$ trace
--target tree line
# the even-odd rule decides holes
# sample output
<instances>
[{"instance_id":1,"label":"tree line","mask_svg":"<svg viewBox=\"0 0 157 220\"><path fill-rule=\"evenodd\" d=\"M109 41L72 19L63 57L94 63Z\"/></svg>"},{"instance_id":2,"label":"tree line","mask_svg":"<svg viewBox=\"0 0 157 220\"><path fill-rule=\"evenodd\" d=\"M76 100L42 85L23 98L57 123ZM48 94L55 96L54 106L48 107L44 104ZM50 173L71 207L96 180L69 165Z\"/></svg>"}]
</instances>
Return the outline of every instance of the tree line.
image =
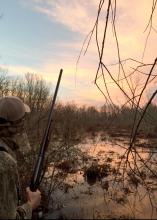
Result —
<instances>
[{"instance_id":1,"label":"tree line","mask_svg":"<svg viewBox=\"0 0 157 220\"><path fill-rule=\"evenodd\" d=\"M96 132L102 131L112 133L124 129L129 132L131 132L134 117L136 110L136 108L125 105L126 106L114 106L114 108L110 105L104 105L99 108L92 106L84 106L86 105L79 106L73 102L64 104L60 101L57 101L54 112L54 131L53 133L55 137L59 137L65 141L69 140L73 140L83 138L85 134L90 133L94 135L95 131ZM17 96L30 106L31 110L31 113L28 117L28 124L27 122L28 131L34 139L35 137L39 138L45 127L51 100L52 97L50 85L40 76L38 74L30 73L26 73L24 77L20 77L16 76L12 77L6 73L6 71L1 69L0 80L0 97L4 97L9 95L13 96ZM143 121L140 126L140 131L148 136L155 135L157 128L157 107L155 104L151 104L147 110ZM140 113L139 111L137 117L140 117Z\"/></svg>"}]
</instances>

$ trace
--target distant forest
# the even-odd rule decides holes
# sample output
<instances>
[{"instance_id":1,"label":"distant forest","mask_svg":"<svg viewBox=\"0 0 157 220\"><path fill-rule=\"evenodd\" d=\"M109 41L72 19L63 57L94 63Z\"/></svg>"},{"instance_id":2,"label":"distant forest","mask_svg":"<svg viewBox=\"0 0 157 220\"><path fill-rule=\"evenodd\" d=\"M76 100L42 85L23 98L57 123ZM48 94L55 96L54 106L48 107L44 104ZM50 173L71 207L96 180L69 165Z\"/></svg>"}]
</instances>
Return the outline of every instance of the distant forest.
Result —
<instances>
[{"instance_id":1,"label":"distant forest","mask_svg":"<svg viewBox=\"0 0 157 220\"><path fill-rule=\"evenodd\" d=\"M136 109L127 105L123 106L114 106L114 108L110 105L102 105L99 109L94 106L77 106L77 103L72 102L70 103L62 104L59 100L55 106L54 119L54 136L59 136L64 139L76 140L78 139L80 140L85 134L90 133L94 135L95 132L103 131L111 134L117 131L121 132L122 136L124 130L130 133L134 122L134 117ZM17 96L30 106L31 110L31 113L28 117L28 132L32 137L32 130L37 130L36 134L37 134L39 138L40 132L43 132L44 124L46 121L52 96L50 86L42 77L37 74L30 73L26 73L23 78L16 76L12 77L7 74L5 70L1 69L0 78L0 97L4 97L9 95L13 96ZM140 126L139 133L140 135L144 135L146 137L155 137L157 130L157 107L155 104L151 104L148 108L143 120ZM140 117L140 110L138 113L138 117ZM35 125L38 129L33 128ZM144 105L143 109L146 107Z\"/></svg>"}]
</instances>

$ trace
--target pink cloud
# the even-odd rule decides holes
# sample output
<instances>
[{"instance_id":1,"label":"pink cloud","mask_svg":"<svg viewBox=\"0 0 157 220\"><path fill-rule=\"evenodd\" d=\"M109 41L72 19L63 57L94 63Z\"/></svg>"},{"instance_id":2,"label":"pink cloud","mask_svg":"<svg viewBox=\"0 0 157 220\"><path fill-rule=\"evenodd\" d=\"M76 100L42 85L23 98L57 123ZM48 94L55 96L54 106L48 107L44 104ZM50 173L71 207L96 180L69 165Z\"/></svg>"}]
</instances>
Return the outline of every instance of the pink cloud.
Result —
<instances>
[{"instance_id":1,"label":"pink cloud","mask_svg":"<svg viewBox=\"0 0 157 220\"><path fill-rule=\"evenodd\" d=\"M152 5L152 1L148 0L139 1L131 0L119 0L117 3L117 17L116 22L117 34L119 41L121 59L132 58L139 60L141 60L148 31L144 33L144 30L149 20ZM83 40L92 28L97 15L98 0L92 0L88 1L82 0L77 1L75 0L58 0L54 1L50 0L30 0L29 2L31 7L42 14L47 16L50 20L58 22L66 26L71 30L82 34L83 37L77 42L72 42L66 43L64 42L59 46L67 48L76 48L80 51L83 41ZM102 95L95 93L97 88L93 86L92 81L96 72L96 68L98 63L98 54L95 40L95 36L92 37L89 49L85 57L82 56L79 63L77 77L78 83L82 92L82 98L88 98L87 96L97 99L102 98ZM110 21L109 23L103 59L104 63L108 65L118 61L117 51L115 38L113 34L113 29ZM152 63L156 56L157 47L156 40L156 34L153 30L149 38L144 57L144 62L148 63ZM75 59L69 56L67 60L66 53L61 55L65 57L66 62L63 61L62 66L64 66L67 78L65 79L67 86L71 86L73 83L75 68ZM123 102L125 101L124 95L121 95L121 92L114 83L108 85L111 95L115 101L120 100ZM106 10L107 2L106 0L103 12L101 15L99 26L99 41L101 45L106 15ZM46 72L50 72L54 68L51 63L51 57L43 62L43 68ZM138 64L134 62L127 62L125 66L126 68L126 74L128 75L131 70L129 66L134 67ZM116 79L118 76L118 66L110 67ZM130 97L132 95L129 89L126 81L123 81L123 86ZM154 13L153 26L157 28L157 13ZM133 84L136 84L138 73L138 71L132 79ZM104 92L105 90L103 80L102 79L98 81ZM112 81L106 72L105 75L107 83L108 82ZM88 87L92 84L91 89L85 87L85 82L88 82ZM145 77L140 75L142 81L144 81ZM122 73L120 78L124 77ZM83 82L81 86L81 81Z\"/></svg>"}]
</instances>

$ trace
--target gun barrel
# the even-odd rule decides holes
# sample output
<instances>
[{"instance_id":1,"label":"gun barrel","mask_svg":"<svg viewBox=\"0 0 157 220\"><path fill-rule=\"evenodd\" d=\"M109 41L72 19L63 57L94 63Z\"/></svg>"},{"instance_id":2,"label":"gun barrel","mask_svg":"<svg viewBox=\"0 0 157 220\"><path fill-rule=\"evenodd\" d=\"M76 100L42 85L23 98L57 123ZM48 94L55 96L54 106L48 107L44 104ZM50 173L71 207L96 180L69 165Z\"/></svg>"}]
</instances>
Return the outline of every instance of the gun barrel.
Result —
<instances>
[{"instance_id":1,"label":"gun barrel","mask_svg":"<svg viewBox=\"0 0 157 220\"><path fill-rule=\"evenodd\" d=\"M44 158L46 150L48 146L51 134L51 129L52 121L53 111L59 87L63 71L63 69L61 69L59 75L57 83L55 90L55 92L52 100L51 107L49 114L49 115L46 128L44 133L40 147L38 158L36 162L33 174L31 180L30 187L31 191L36 191L37 187L38 188L41 181L41 175L43 167Z\"/></svg>"}]
</instances>

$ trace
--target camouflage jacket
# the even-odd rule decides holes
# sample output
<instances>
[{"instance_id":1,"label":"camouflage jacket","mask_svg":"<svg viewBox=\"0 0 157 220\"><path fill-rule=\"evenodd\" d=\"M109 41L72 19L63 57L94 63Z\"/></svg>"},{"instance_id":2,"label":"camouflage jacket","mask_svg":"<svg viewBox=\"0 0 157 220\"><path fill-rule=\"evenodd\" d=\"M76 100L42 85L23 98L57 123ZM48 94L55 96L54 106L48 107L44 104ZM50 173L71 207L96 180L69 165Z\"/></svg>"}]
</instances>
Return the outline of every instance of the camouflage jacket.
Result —
<instances>
[{"instance_id":1,"label":"camouflage jacket","mask_svg":"<svg viewBox=\"0 0 157 220\"><path fill-rule=\"evenodd\" d=\"M32 210L29 204L27 203L24 204L20 206L18 206L18 194L17 190L18 182L18 176L17 163L16 158L13 151L1 140L0 141L0 146L1 146L6 149L4 150L6 151L0 151L0 219L31 219L32 215Z\"/></svg>"}]
</instances>

